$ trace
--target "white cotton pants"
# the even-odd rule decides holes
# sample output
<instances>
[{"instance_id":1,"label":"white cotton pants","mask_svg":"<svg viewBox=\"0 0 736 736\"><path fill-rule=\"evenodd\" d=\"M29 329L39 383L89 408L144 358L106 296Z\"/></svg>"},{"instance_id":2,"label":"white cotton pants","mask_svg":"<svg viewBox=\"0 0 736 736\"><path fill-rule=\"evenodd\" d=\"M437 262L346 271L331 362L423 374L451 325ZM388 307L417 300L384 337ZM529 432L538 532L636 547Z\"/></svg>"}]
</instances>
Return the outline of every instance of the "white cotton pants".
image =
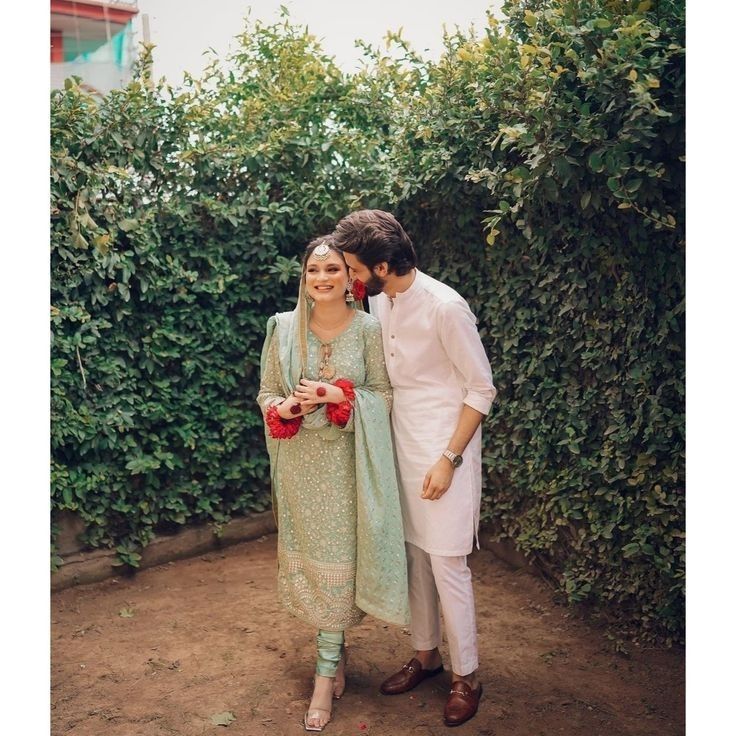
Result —
<instances>
[{"instance_id":1,"label":"white cotton pants","mask_svg":"<svg viewBox=\"0 0 736 736\"><path fill-rule=\"evenodd\" d=\"M406 545L407 555L410 611L411 615L411 644L415 650L430 650L440 646L442 639L440 623L440 604L444 620L453 673L462 676L469 675L478 668L478 647L472 579L466 556L446 556L432 555L407 541Z\"/></svg>"}]
</instances>

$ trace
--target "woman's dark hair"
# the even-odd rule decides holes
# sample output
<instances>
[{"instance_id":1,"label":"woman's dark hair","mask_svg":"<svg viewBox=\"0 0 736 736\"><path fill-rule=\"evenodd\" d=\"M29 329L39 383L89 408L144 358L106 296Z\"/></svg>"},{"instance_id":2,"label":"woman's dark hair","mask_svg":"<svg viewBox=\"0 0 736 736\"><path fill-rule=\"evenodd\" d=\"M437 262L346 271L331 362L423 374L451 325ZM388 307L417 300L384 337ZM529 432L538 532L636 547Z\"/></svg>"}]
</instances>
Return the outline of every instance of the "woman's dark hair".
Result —
<instances>
[{"instance_id":1,"label":"woman's dark hair","mask_svg":"<svg viewBox=\"0 0 736 736\"><path fill-rule=\"evenodd\" d=\"M389 272L401 277L417 266L417 257L411 240L401 225L392 214L381 210L359 210L345 217L339 222L333 235L333 241L336 247L345 252L356 255L361 262L371 270L377 263L387 262Z\"/></svg>"},{"instance_id":2,"label":"woman's dark hair","mask_svg":"<svg viewBox=\"0 0 736 736\"><path fill-rule=\"evenodd\" d=\"M347 270L347 265L342 251L335 245L333 235L325 235L323 236L318 236L309 242L305 250L302 260L302 275L305 274L307 262L314 251L319 245L326 244L330 249L332 251L339 255Z\"/></svg>"}]
</instances>

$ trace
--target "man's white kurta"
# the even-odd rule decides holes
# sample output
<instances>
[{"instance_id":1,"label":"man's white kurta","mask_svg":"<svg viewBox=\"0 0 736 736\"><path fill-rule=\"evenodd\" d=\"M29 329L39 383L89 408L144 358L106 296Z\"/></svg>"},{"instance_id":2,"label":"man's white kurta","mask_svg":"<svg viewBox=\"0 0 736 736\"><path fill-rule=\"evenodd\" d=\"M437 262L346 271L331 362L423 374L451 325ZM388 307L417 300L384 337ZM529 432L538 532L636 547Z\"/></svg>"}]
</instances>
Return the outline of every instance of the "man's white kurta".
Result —
<instances>
[{"instance_id":1,"label":"man's white kurta","mask_svg":"<svg viewBox=\"0 0 736 736\"><path fill-rule=\"evenodd\" d=\"M393 391L392 425L399 476L405 540L431 554L447 556L468 555L471 551L478 527L481 496L481 430L480 425L463 454L463 464L455 470L451 486L438 501L421 499L424 477L446 449L455 430L464 403L486 415L496 394L490 366L477 330L477 321L465 300L451 288L418 270L410 288L391 299L384 292L370 299L370 311L381 321L386 364Z\"/></svg>"}]
</instances>

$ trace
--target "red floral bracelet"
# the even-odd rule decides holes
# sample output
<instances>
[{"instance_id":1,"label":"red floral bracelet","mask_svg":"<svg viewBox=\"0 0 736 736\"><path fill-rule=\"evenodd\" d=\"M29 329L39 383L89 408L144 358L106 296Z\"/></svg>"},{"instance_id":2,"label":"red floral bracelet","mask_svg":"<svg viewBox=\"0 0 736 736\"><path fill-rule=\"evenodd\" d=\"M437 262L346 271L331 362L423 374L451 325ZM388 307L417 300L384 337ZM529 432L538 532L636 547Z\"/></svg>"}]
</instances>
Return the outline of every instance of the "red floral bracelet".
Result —
<instances>
[{"instance_id":1,"label":"red floral bracelet","mask_svg":"<svg viewBox=\"0 0 736 736\"><path fill-rule=\"evenodd\" d=\"M277 405L272 405L266 410L265 420L270 436L275 439L289 439L298 433L303 420L302 416L295 417L290 419L285 419L280 416L277 410Z\"/></svg>"},{"instance_id":2,"label":"red floral bracelet","mask_svg":"<svg viewBox=\"0 0 736 736\"><path fill-rule=\"evenodd\" d=\"M349 401L354 401L355 398L354 383L348 379L343 379L341 378L334 381L333 385L342 389L346 399Z\"/></svg>"},{"instance_id":3,"label":"red floral bracelet","mask_svg":"<svg viewBox=\"0 0 736 736\"><path fill-rule=\"evenodd\" d=\"M332 423L340 427L345 427L349 421L352 410L352 402L355 398L354 383L347 379L338 379L333 382L334 386L341 388L346 398L343 402L337 403L327 403L325 407L325 412L328 420Z\"/></svg>"}]
</instances>

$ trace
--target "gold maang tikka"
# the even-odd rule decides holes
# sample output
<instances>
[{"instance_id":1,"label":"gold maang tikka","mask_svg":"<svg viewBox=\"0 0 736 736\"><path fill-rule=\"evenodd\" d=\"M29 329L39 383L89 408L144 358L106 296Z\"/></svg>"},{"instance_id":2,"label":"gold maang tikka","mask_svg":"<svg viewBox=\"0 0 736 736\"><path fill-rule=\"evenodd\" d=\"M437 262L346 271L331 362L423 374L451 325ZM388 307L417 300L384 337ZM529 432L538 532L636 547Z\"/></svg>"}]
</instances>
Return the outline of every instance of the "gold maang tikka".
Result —
<instances>
[{"instance_id":1,"label":"gold maang tikka","mask_svg":"<svg viewBox=\"0 0 736 736\"><path fill-rule=\"evenodd\" d=\"M330 251L330 247L325 243L320 243L314 250L312 254L315 259L321 261L326 260L328 256Z\"/></svg>"}]
</instances>

